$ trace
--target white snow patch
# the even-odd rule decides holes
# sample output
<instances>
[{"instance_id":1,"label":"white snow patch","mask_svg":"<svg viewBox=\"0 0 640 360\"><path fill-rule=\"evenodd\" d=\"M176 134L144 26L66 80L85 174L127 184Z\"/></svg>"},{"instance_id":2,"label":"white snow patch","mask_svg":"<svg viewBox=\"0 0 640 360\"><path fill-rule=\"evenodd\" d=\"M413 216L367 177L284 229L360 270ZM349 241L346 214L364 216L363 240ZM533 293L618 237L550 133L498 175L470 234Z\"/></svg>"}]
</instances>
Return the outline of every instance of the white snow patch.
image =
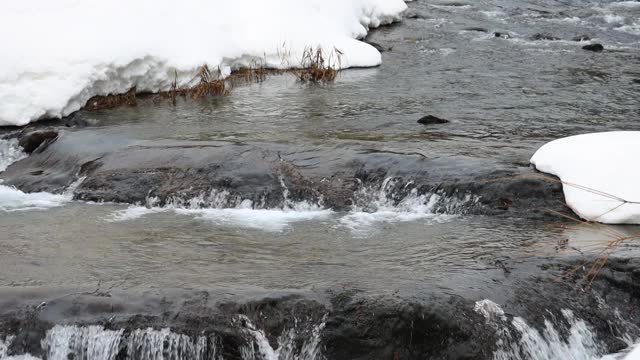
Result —
<instances>
[{"instance_id":1,"label":"white snow patch","mask_svg":"<svg viewBox=\"0 0 640 360\"><path fill-rule=\"evenodd\" d=\"M640 224L640 168L635 164L640 157L640 131L620 131L588 134L568 137L550 142L539 149L531 159L531 163L540 171L558 176L562 181L566 203L580 217L587 220L613 224Z\"/></svg>"},{"instance_id":2,"label":"white snow patch","mask_svg":"<svg viewBox=\"0 0 640 360\"><path fill-rule=\"evenodd\" d=\"M640 360L640 344L638 344L632 349L630 353L629 353L623 358L626 360Z\"/></svg>"},{"instance_id":3,"label":"white snow patch","mask_svg":"<svg viewBox=\"0 0 640 360\"><path fill-rule=\"evenodd\" d=\"M82 107L91 96L125 92L134 87L139 91L158 91L169 87L177 70L179 84L187 84L200 66L207 64L210 69L219 69L223 77L233 69L260 59L269 67L299 67L304 47L320 46L328 52L335 48L342 51L341 68L375 66L381 64L381 55L374 47L355 39L364 37L369 29L399 20L402 13L407 7L403 0L233 0L188 0L177 3L169 0L58 0L0 1L0 34L12 34L3 37L0 61L0 125L23 125L42 118L66 116Z\"/></svg>"}]
</instances>

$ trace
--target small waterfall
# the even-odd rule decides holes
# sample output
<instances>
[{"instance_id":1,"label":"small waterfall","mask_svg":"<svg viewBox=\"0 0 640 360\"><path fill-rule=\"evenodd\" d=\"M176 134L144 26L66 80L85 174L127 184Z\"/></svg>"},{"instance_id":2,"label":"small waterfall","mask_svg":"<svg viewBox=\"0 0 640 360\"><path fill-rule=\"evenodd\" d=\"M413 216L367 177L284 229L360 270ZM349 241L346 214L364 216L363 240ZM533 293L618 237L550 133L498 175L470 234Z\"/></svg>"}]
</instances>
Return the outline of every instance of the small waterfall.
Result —
<instances>
[{"instance_id":1,"label":"small waterfall","mask_svg":"<svg viewBox=\"0 0 640 360\"><path fill-rule=\"evenodd\" d=\"M120 348L122 337L124 330L115 331L111 330L106 330L100 326L89 326L85 327L69 326L62 326L58 325L48 331L42 342L42 347L48 360L67 360L70 353L73 354L75 360L115 360Z\"/></svg>"},{"instance_id":2,"label":"small waterfall","mask_svg":"<svg viewBox=\"0 0 640 360\"><path fill-rule=\"evenodd\" d=\"M321 333L325 326L326 315L320 323L312 327L310 331L296 327L284 330L277 340L278 345L276 349L271 346L265 334L262 330L256 328L246 316L240 315L237 320L240 323L245 327L245 331L251 340L241 350L243 360L323 360L320 347ZM300 340L304 341L300 347L296 346Z\"/></svg>"},{"instance_id":3,"label":"small waterfall","mask_svg":"<svg viewBox=\"0 0 640 360\"><path fill-rule=\"evenodd\" d=\"M378 186L361 186L354 196L353 210L339 221L358 235L368 235L373 229L372 225L379 223L389 223L422 220L434 223L450 220L453 216L464 214L470 207L479 205L479 197L468 193L462 194L455 193L451 196L446 196L437 190L430 192L422 192L412 180L404 183L402 179L388 177Z\"/></svg>"},{"instance_id":4,"label":"small waterfall","mask_svg":"<svg viewBox=\"0 0 640 360\"><path fill-rule=\"evenodd\" d=\"M54 194L45 192L25 193L13 187L9 186L1 185L2 181L0 179L0 211L9 211L7 212L37 209L46 209L60 206L72 200L74 191L84 180L84 178L80 178L73 183L65 190L63 194ZM23 152L16 139L0 139L0 173L4 171L10 165L28 156L27 154Z\"/></svg>"},{"instance_id":5,"label":"small waterfall","mask_svg":"<svg viewBox=\"0 0 640 360\"><path fill-rule=\"evenodd\" d=\"M406 182L401 178L388 177L378 186L361 186L354 196L354 202L353 211L360 212L372 212L390 210L401 212L444 214L464 214L467 209L478 204L480 199L479 197L470 193L459 193L455 191L450 195L446 195L441 191L436 189L425 192L412 180Z\"/></svg>"},{"instance_id":6,"label":"small waterfall","mask_svg":"<svg viewBox=\"0 0 640 360\"><path fill-rule=\"evenodd\" d=\"M529 359L546 360L589 360L602 359L603 351L590 327L582 320L575 317L572 311L564 309L561 313L566 326L567 337L563 338L555 326L562 326L558 320L555 324L546 318L544 322L544 329L540 331L528 325L526 321L519 317L513 317L509 322L500 306L489 300L476 301L474 310L483 315L489 324L495 329L499 339L497 344L498 348L494 354L494 360L510 360L514 359L525 360Z\"/></svg>"},{"instance_id":7,"label":"small waterfall","mask_svg":"<svg viewBox=\"0 0 640 360\"><path fill-rule=\"evenodd\" d=\"M0 359L5 359L8 355L8 350L13 340L13 336L7 336L3 341L0 337Z\"/></svg>"},{"instance_id":8,"label":"small waterfall","mask_svg":"<svg viewBox=\"0 0 640 360\"><path fill-rule=\"evenodd\" d=\"M139 360L161 360L165 359L176 360L212 360L217 359L215 344L215 338L208 339L205 335L192 338L186 335L174 333L168 329L156 330L149 328L142 330L135 330L129 336L127 348L127 358Z\"/></svg>"},{"instance_id":9,"label":"small waterfall","mask_svg":"<svg viewBox=\"0 0 640 360\"><path fill-rule=\"evenodd\" d=\"M41 343L45 359L52 360L222 360L222 353L218 350L220 338L214 334L191 336L173 332L169 329L137 329L130 332L123 330L111 330L95 325L89 326L57 325L47 332ZM258 328L244 315L238 315L233 322L238 329L244 341L238 350L244 360L324 360L320 350L321 333L324 328L326 317L318 324L297 321L293 328L285 329L277 339L278 345L277 349L272 348L263 330ZM37 359L28 354L9 356L8 349L13 338L8 336L5 340L0 340L0 359Z\"/></svg>"}]
</instances>

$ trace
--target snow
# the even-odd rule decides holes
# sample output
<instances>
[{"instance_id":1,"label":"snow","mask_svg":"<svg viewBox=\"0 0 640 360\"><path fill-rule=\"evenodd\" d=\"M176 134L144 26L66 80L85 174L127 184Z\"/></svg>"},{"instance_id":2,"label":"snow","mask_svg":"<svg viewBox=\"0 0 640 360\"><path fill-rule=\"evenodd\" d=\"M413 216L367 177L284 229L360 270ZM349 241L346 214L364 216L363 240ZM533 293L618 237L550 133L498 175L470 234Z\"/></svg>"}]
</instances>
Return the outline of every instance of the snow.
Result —
<instances>
[{"instance_id":1,"label":"snow","mask_svg":"<svg viewBox=\"0 0 640 360\"><path fill-rule=\"evenodd\" d=\"M640 360L640 346L636 345L631 351L624 359L627 360Z\"/></svg>"},{"instance_id":2,"label":"snow","mask_svg":"<svg viewBox=\"0 0 640 360\"><path fill-rule=\"evenodd\" d=\"M612 224L640 224L640 169L637 165L637 161L640 157L640 131L618 131L577 135L553 141L540 148L531 159L531 163L540 171L558 176L563 181L563 189L567 205L583 219Z\"/></svg>"},{"instance_id":3,"label":"snow","mask_svg":"<svg viewBox=\"0 0 640 360\"><path fill-rule=\"evenodd\" d=\"M403 0L190 0L180 2L165 0L26 0L0 2L0 33L12 35L3 37L0 61L0 125L23 125L42 118L65 116L81 108L91 96L125 92L135 86L138 91L158 91L169 87L177 70L179 84L186 84L203 64L207 64L210 69L219 69L223 76L242 65L249 65L258 59L270 67L299 67L302 53L306 46L321 46L327 53L337 47L343 54L340 64L341 68L375 66L381 64L381 55L374 47L355 39L364 37L369 29L398 20L406 5Z\"/></svg>"}]
</instances>

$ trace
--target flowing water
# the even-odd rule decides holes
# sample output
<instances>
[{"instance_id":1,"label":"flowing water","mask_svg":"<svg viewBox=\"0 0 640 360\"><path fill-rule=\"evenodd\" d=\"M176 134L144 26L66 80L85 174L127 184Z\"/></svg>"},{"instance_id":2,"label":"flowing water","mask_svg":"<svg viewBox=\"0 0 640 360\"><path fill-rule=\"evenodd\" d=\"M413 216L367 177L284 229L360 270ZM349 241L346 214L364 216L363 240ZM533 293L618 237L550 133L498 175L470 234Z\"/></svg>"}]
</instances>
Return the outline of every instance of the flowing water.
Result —
<instances>
[{"instance_id":1,"label":"flowing water","mask_svg":"<svg viewBox=\"0 0 640 360\"><path fill-rule=\"evenodd\" d=\"M345 150L413 154L440 160L453 170L464 166L451 159L462 156L504 164L525 164L538 146L556 137L606 130L637 130L640 113L640 2L598 0L474 1L452 2L428 0L410 3L412 18L372 33L371 40L393 49L384 53L381 68L342 71L335 83L318 86L302 85L289 75L273 76L263 83L238 85L229 97L171 104L157 104L75 115L73 122L91 124L96 135L123 140L216 140L234 143L320 144L337 157ZM479 201L473 195L450 198L438 193L420 194L410 190L399 200L391 177L376 187L361 187L350 211L332 211L317 201L290 202L285 189L283 206L272 209L220 190L159 205L153 197L138 205L72 201L73 186L63 194L25 193L0 183L0 287L83 287L101 283L134 290L173 288L195 289L215 287L233 293L248 289L298 289L352 287L374 294L403 294L417 299L434 290L499 302L495 279L503 274L502 263L524 264L533 257L555 256L562 259L597 252L607 240L590 226L549 221L542 223L523 219L465 215L465 211ZM47 359L115 359L124 347L131 359L218 359L216 339L174 333L167 329L140 329L130 333L98 326L58 326L49 330L41 345ZM526 319L505 315L496 303L487 300L475 306L501 335L495 359L598 359L605 355L587 319L576 318L570 310L563 311L561 320L549 316L543 329L530 328ZM321 359L319 344L324 323L308 324L303 334L297 329L284 330L274 348L248 319L238 319L247 336L243 359ZM15 140L0 140L0 171L27 155L20 151ZM416 120L427 113L452 120L432 128L417 124ZM632 257L639 255L639 246L631 242L617 251L619 256ZM592 42L604 43L606 51L599 54L580 49ZM0 341L0 358L7 358L11 337ZM561 40L533 40L535 33L547 33ZM290 346L296 337L305 335L301 350ZM638 230L633 227L618 227L627 235ZM573 41L573 37L585 35L593 40Z\"/></svg>"}]
</instances>

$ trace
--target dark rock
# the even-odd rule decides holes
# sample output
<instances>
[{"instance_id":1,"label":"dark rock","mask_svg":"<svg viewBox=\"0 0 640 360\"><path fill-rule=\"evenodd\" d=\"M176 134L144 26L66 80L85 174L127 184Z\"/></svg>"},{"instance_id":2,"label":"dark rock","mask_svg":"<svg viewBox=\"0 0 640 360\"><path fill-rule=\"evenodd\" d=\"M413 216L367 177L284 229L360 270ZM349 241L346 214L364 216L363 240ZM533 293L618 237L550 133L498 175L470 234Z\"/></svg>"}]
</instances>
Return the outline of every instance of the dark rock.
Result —
<instances>
[{"instance_id":1,"label":"dark rock","mask_svg":"<svg viewBox=\"0 0 640 360\"><path fill-rule=\"evenodd\" d=\"M449 121L445 119L439 118L430 114L419 119L417 122L424 125L441 124L449 123Z\"/></svg>"},{"instance_id":2,"label":"dark rock","mask_svg":"<svg viewBox=\"0 0 640 360\"><path fill-rule=\"evenodd\" d=\"M25 134L20 137L19 144L23 149L26 153L30 154L36 151L43 151L45 148L56 140L58 136L58 132L54 130L38 130Z\"/></svg>"},{"instance_id":3,"label":"dark rock","mask_svg":"<svg viewBox=\"0 0 640 360\"><path fill-rule=\"evenodd\" d=\"M590 41L591 39L591 37L587 35L579 35L572 38L572 41L580 42L585 41Z\"/></svg>"},{"instance_id":4,"label":"dark rock","mask_svg":"<svg viewBox=\"0 0 640 360\"><path fill-rule=\"evenodd\" d=\"M511 38L511 35L509 33L505 32L495 32L494 35L494 37L499 38L507 39Z\"/></svg>"},{"instance_id":5,"label":"dark rock","mask_svg":"<svg viewBox=\"0 0 640 360\"><path fill-rule=\"evenodd\" d=\"M632 83L639 84L640 84L640 79L634 79L633 78Z\"/></svg>"},{"instance_id":6,"label":"dark rock","mask_svg":"<svg viewBox=\"0 0 640 360\"><path fill-rule=\"evenodd\" d=\"M384 48L383 46L378 43L370 41L364 41L368 44L372 46L377 50L382 53L388 50L390 50L390 48L388 49Z\"/></svg>"},{"instance_id":7,"label":"dark rock","mask_svg":"<svg viewBox=\"0 0 640 360\"><path fill-rule=\"evenodd\" d=\"M255 339L246 332L249 327L259 330L274 349L287 332L294 340L289 343L292 354L300 354L306 341L318 330L321 358L342 360L387 359L493 359L495 350L518 351L522 334L513 324L514 317L519 316L531 327L541 332L551 324L556 329L561 340L568 341L570 324L563 314L569 308L576 319L584 320L604 353L616 353L627 346L621 340L625 335L637 339L640 307L640 259L610 258L590 284L577 291L575 284L589 272L589 267L576 266L582 259L559 263L544 256L505 263L507 259L494 259L491 264L505 274L499 286L471 291L460 289L432 290L419 296L377 295L344 286L320 290L249 292L231 296L226 289L193 291L164 289L144 291L110 289L108 298L93 291L41 289L0 289L0 337L15 336L9 348L9 355L28 353L43 357L42 341L47 331L56 324L102 325L109 329L124 329L120 351L124 356L129 350L135 354L139 340L129 337L135 329L166 328L193 341L198 336L206 336L205 353L218 355L205 358L243 359L242 354L253 347ZM475 301L491 296L505 310L504 319L496 326L474 310ZM189 343L174 343L177 351L189 351ZM84 348L69 351L77 359ZM577 269L561 281L557 280L559 275ZM624 321L619 321L619 309L625 309ZM48 301L46 308L38 310L36 305ZM154 350L162 350L164 345L161 341ZM528 352L523 358L531 358Z\"/></svg>"},{"instance_id":8,"label":"dark rock","mask_svg":"<svg viewBox=\"0 0 640 360\"><path fill-rule=\"evenodd\" d=\"M594 43L596 44L591 44L583 46L582 49L585 50L595 52L602 52L604 49L603 45L598 43Z\"/></svg>"},{"instance_id":9,"label":"dark rock","mask_svg":"<svg viewBox=\"0 0 640 360\"><path fill-rule=\"evenodd\" d=\"M531 40L538 41L556 41L561 40L561 39L550 34L546 33L537 33L532 36L531 35Z\"/></svg>"},{"instance_id":10,"label":"dark rock","mask_svg":"<svg viewBox=\"0 0 640 360\"><path fill-rule=\"evenodd\" d=\"M409 9L409 10L405 12L404 17L410 19L424 19L427 17L423 15L412 9Z\"/></svg>"},{"instance_id":11,"label":"dark rock","mask_svg":"<svg viewBox=\"0 0 640 360\"><path fill-rule=\"evenodd\" d=\"M487 29L479 27L468 27L463 29L463 30L466 31L480 32L487 33L488 31Z\"/></svg>"},{"instance_id":12,"label":"dark rock","mask_svg":"<svg viewBox=\"0 0 640 360\"><path fill-rule=\"evenodd\" d=\"M144 203L149 196L158 197L158 207L172 201L184 201L185 206L193 198L215 190L224 190L230 193L228 201L240 198L263 204L265 208L282 207L284 186L288 188L290 200L316 203L322 199L324 206L338 211L349 210L356 200L363 209L371 204L356 195L362 187L378 188L386 178L395 178L396 188L389 191L400 200L414 188L419 195L434 193L442 194L442 203L437 204L435 211L441 213L505 216L521 216L532 219L554 217L541 209L567 213L561 187L558 183L538 178L526 178L534 174L532 169L466 157L458 157L430 159L420 152L364 151L359 149L339 150L318 146L302 150L294 145L253 143L235 144L224 142L184 141L161 141L142 146L132 140L106 134L99 129L61 131L56 141L44 149L14 164L0 175L5 184L14 186L25 192L47 191L60 194L81 175L86 178L74 192L74 199L101 202ZM442 123L441 119L426 116L426 122ZM315 166L305 167L312 152ZM468 201L467 196L480 199L476 201Z\"/></svg>"}]
</instances>

